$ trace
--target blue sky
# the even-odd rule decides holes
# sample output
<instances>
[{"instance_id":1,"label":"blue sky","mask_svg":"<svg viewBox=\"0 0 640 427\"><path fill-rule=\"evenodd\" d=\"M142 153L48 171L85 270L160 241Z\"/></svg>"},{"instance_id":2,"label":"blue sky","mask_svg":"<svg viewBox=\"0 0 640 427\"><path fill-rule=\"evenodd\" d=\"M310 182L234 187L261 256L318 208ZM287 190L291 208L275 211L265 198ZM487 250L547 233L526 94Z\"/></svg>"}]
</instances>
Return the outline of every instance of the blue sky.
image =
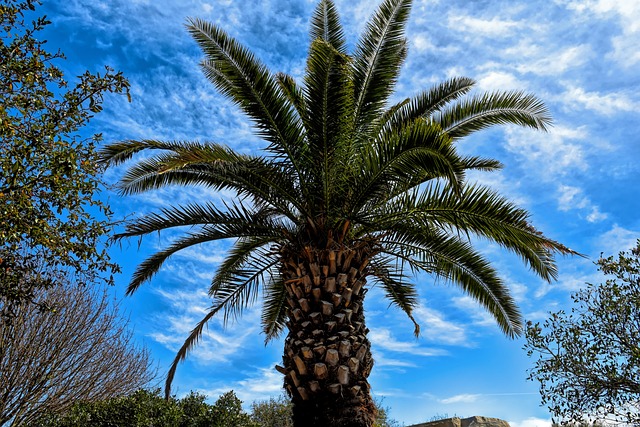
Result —
<instances>
[{"instance_id":1,"label":"blue sky","mask_svg":"<svg viewBox=\"0 0 640 427\"><path fill-rule=\"evenodd\" d=\"M471 180L487 183L529 210L535 225L550 236L591 258L559 258L560 281L547 285L528 271L515 257L483 242L477 242L508 282L527 320L542 321L549 310L568 308L569 294L588 281L600 281L592 262L600 253L611 254L630 247L640 235L640 163L639 115L640 99L640 2L636 0L415 0L407 34L410 50L395 96L400 100L453 75L477 79L478 91L520 89L537 94L550 108L555 124L548 134L517 128L496 128L479 133L460 143L461 151L497 158L506 165L499 173L474 175ZM92 121L89 132L102 132L107 142L124 139L209 140L224 143L239 151L256 152L265 144L253 135L248 120L204 79L197 65L202 55L183 27L187 17L198 17L217 23L253 51L272 69L301 77L308 41L308 23L316 0L152 0L45 0L43 10L53 22L46 33L50 50L61 48L68 58L62 65L69 76L110 65L124 72L132 84L132 102L117 96L107 98L104 111ZM513 427L549 426L550 415L540 407L536 384L526 381L526 371L532 364L522 349L523 339L509 340L501 334L489 316L460 291L426 276L418 278L422 307L415 313L424 333L416 341L411 324L401 312L388 308L377 288L369 292L366 310L376 364L370 379L375 395L384 399L392 417L408 424L426 421L436 414L493 416L508 420ZM280 359L282 340L266 345L260 332L258 305L225 330L215 318L198 348L179 369L174 386L179 395L195 389L213 398L232 388L245 403L280 394L281 376L272 368ZM229 244L222 243L190 250L175 256L152 282L124 301L140 343L149 346L162 371L166 369L184 338L210 304L205 288ZM106 194L118 217L151 211L167 204L203 200L223 201L234 197L201 189L176 188L136 197ZM145 239L138 251L137 242L124 243L111 254L124 268L114 292L120 297L136 264L172 239L171 233ZM351 47L378 2L361 0L336 0ZM112 169L106 176L113 183L122 171Z\"/></svg>"}]
</instances>

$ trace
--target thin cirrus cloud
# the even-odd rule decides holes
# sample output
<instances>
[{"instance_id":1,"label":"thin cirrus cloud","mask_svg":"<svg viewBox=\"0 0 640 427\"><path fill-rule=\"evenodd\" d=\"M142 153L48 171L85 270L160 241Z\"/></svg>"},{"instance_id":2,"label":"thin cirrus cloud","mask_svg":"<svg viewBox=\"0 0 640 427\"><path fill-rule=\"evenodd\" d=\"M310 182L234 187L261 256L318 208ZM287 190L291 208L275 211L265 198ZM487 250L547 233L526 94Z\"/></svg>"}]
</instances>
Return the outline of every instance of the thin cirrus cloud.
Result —
<instances>
[{"instance_id":1,"label":"thin cirrus cloud","mask_svg":"<svg viewBox=\"0 0 640 427\"><path fill-rule=\"evenodd\" d=\"M406 341L400 341L396 339L388 328L379 327L369 333L369 338L375 348L382 349L396 353L408 353L419 356L439 356L446 355L447 351L442 349L422 347L416 341L412 342ZM428 327L432 327L431 323Z\"/></svg>"},{"instance_id":2,"label":"thin cirrus cloud","mask_svg":"<svg viewBox=\"0 0 640 427\"><path fill-rule=\"evenodd\" d=\"M557 188L559 193L558 200L558 207L560 211L579 210L587 213L586 218L588 222L597 222L605 220L607 218L607 214L601 212L599 207L594 205L586 195L584 195L584 191L580 188L568 185L561 185Z\"/></svg>"}]
</instances>

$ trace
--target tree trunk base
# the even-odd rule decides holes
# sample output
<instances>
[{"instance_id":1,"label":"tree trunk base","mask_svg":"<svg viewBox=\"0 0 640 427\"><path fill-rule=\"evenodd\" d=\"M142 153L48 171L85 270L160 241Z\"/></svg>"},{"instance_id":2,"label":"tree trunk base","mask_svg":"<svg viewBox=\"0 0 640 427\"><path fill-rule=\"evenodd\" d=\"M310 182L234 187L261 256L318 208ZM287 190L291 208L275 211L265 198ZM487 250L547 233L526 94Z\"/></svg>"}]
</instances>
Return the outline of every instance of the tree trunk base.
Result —
<instances>
[{"instance_id":1,"label":"tree trunk base","mask_svg":"<svg viewBox=\"0 0 640 427\"><path fill-rule=\"evenodd\" d=\"M373 401L370 397L346 398L332 394L324 396L315 396L311 401L296 401L293 405L293 422L295 427L370 427L374 424L377 414L377 409Z\"/></svg>"}]
</instances>

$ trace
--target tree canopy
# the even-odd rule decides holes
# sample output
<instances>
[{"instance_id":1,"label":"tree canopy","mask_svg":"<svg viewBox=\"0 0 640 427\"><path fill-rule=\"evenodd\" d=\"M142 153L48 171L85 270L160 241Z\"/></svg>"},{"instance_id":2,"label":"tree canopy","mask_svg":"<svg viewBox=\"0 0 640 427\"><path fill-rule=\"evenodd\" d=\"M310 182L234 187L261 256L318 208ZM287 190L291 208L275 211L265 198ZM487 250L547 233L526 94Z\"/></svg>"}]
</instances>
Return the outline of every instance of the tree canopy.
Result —
<instances>
[{"instance_id":1,"label":"tree canopy","mask_svg":"<svg viewBox=\"0 0 640 427\"><path fill-rule=\"evenodd\" d=\"M537 358L528 378L539 383L542 402L559 422L584 422L601 421L606 425L612 421L638 426L640 418L640 239L637 246L626 252L620 252L617 256L601 257L596 264L607 280L599 284L586 283L586 287L572 294L573 306L570 312L561 311L550 313L550 317L542 324L529 322L526 331L527 343L525 347L529 355Z\"/></svg>"},{"instance_id":2,"label":"tree canopy","mask_svg":"<svg viewBox=\"0 0 640 427\"><path fill-rule=\"evenodd\" d=\"M180 399L173 397L166 399L160 396L160 389L152 391L141 389L130 394L94 402L77 402L64 414L53 415L36 425L40 427L147 427L151 426L158 427L258 427L242 409L241 402L232 391L221 395L214 404L208 404L205 400L205 396L193 392Z\"/></svg>"},{"instance_id":3,"label":"tree canopy","mask_svg":"<svg viewBox=\"0 0 640 427\"><path fill-rule=\"evenodd\" d=\"M0 295L7 302L21 303L32 298L36 289L54 286L58 274L71 274L80 281L92 282L97 278L108 280L117 267L109 258L103 238L110 228L110 209L97 196L100 190L102 166L97 162L96 145L101 139L101 134L83 138L81 130L101 108L104 94L111 92L128 94L129 84L122 74L107 67L103 74L86 72L70 87L57 63L65 57L60 51L49 53L39 33L50 23L45 17L37 17L30 23L27 18L34 15L38 0L5 0L0 7L0 217ZM42 260L47 267L45 272L36 268Z\"/></svg>"}]
</instances>

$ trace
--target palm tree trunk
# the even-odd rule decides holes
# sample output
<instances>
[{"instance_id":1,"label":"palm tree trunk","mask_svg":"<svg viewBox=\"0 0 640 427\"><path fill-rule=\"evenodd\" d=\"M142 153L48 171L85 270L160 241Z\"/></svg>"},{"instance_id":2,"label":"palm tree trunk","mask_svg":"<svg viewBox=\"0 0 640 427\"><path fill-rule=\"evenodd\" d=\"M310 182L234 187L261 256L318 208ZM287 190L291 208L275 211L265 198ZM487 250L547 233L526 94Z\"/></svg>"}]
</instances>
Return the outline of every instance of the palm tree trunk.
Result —
<instances>
[{"instance_id":1,"label":"palm tree trunk","mask_svg":"<svg viewBox=\"0 0 640 427\"><path fill-rule=\"evenodd\" d=\"M298 427L325 427L330 426L353 427L369 427L373 425L377 411L370 394L370 387L367 380L373 365L369 341L366 336L368 332L364 320L363 300L367 290L365 286L366 266L371 252L365 244L358 248L345 248L314 250L308 247L300 254L283 256L283 274L286 280L289 332L285 342L284 367L276 368L285 375L285 387L292 400L294 425Z\"/></svg>"}]
</instances>

